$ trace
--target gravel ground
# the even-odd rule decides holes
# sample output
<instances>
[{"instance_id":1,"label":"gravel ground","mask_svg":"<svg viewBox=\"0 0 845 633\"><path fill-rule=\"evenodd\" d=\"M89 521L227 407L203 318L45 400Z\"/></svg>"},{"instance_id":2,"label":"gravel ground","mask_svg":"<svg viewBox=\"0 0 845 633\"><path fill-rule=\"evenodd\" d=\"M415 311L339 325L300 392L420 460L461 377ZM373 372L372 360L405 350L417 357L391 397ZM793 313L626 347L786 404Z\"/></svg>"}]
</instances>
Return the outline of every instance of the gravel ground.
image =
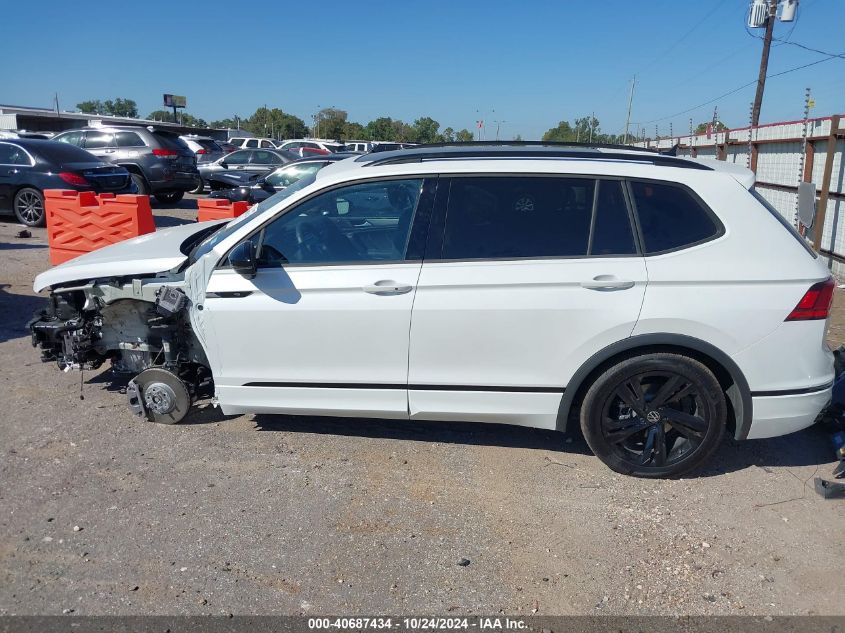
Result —
<instances>
[{"instance_id":1,"label":"gravel ground","mask_svg":"<svg viewBox=\"0 0 845 633\"><path fill-rule=\"evenodd\" d=\"M131 416L120 393L110 390L106 371L85 374L80 396L80 377L40 362L23 324L44 299L32 296L32 278L49 264L45 230L34 230L30 240L13 237L21 227L0 217L0 357L0 398L3 414L0 437L0 614L320 614L324 613L555 614L822 614L845 615L840 561L845 560L845 501L823 500L812 491L812 477L829 474L834 464L828 433L817 427L783 438L736 443L727 438L711 466L691 479L647 482L614 474L593 457L581 438L515 427L254 415L227 417L207 406L176 427L154 425ZM845 295L838 291L830 343L845 342ZM190 199L179 210L156 211L159 227L194 219Z\"/></svg>"}]
</instances>

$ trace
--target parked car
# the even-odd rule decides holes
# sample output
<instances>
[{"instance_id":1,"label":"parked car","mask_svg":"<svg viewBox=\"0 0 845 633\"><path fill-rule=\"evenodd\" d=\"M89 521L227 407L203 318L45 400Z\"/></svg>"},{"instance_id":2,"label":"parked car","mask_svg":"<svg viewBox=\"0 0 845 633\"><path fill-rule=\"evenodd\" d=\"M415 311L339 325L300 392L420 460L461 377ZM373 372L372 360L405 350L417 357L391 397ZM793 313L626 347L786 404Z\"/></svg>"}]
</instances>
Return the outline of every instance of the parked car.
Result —
<instances>
[{"instance_id":1,"label":"parked car","mask_svg":"<svg viewBox=\"0 0 845 633\"><path fill-rule=\"evenodd\" d=\"M279 142L268 138L244 137L234 137L229 139L229 143L243 149L254 149L258 148L275 149L278 147Z\"/></svg>"},{"instance_id":2,"label":"parked car","mask_svg":"<svg viewBox=\"0 0 845 633\"><path fill-rule=\"evenodd\" d=\"M227 199L231 201L246 201L252 204L262 201L302 179L315 173L324 167L335 162L360 155L356 153L337 153L325 156L300 159L277 169L264 176L255 173L241 172L225 174L230 178L226 181L217 180L222 185L231 184L231 188L221 188L211 192L210 197Z\"/></svg>"},{"instance_id":3,"label":"parked car","mask_svg":"<svg viewBox=\"0 0 845 633\"><path fill-rule=\"evenodd\" d=\"M344 144L338 141L333 141L321 139L293 139L284 142L278 147L281 149L291 151L296 153L303 157L313 155L325 155L337 152L342 152L346 150Z\"/></svg>"},{"instance_id":4,"label":"parked car","mask_svg":"<svg viewBox=\"0 0 845 633\"><path fill-rule=\"evenodd\" d=\"M424 420L494 422L565 431L578 422L592 451L614 471L645 477L679 476L708 462L727 428L737 440L779 436L810 426L830 400L835 363L824 339L834 284L827 268L799 234L754 189L753 173L734 164L666 156L644 151L528 145L473 146L464 144L368 154L336 163L300 180L232 221L180 226L95 251L38 275L33 290L51 292L50 304L31 322L33 341L62 368L95 367L110 359L115 369L135 375L127 389L131 409L155 422L176 423L185 417L202 384L213 382L214 403L225 413L286 413Z\"/></svg>"},{"instance_id":5,"label":"parked car","mask_svg":"<svg viewBox=\"0 0 845 633\"><path fill-rule=\"evenodd\" d=\"M128 171L121 167L104 162L82 149L53 141L32 139L0 139L0 209L11 209L18 221L28 226L44 226L45 219L43 190L48 189L69 189L81 191L124 193L137 192Z\"/></svg>"},{"instance_id":6,"label":"parked car","mask_svg":"<svg viewBox=\"0 0 845 633\"><path fill-rule=\"evenodd\" d=\"M233 144L226 141L216 141L223 151L227 154L237 150L239 147Z\"/></svg>"},{"instance_id":7,"label":"parked car","mask_svg":"<svg viewBox=\"0 0 845 633\"><path fill-rule=\"evenodd\" d=\"M373 143L369 141L348 140L344 142L345 150L348 151L365 153L371 151L374 145Z\"/></svg>"},{"instance_id":8,"label":"parked car","mask_svg":"<svg viewBox=\"0 0 845 633\"><path fill-rule=\"evenodd\" d=\"M67 131L54 136L55 141L67 143L85 149L102 160L122 166L130 173L139 193L146 195L152 194L160 203L171 204L181 200L185 192L196 189L198 176L196 156L178 135L170 131L154 127L126 126L108 126Z\"/></svg>"},{"instance_id":9,"label":"parked car","mask_svg":"<svg viewBox=\"0 0 845 633\"><path fill-rule=\"evenodd\" d=\"M207 163L211 163L221 158L227 154L219 144L213 138L194 135L184 135L180 137L194 153L197 159L197 166ZM189 192L197 195L204 192L205 184L202 178L198 176L196 188Z\"/></svg>"},{"instance_id":10,"label":"parked car","mask_svg":"<svg viewBox=\"0 0 845 633\"><path fill-rule=\"evenodd\" d=\"M210 163L203 163L198 166L200 178L202 179L202 187L208 186L213 190L230 187L224 177L221 183L218 176L241 171L263 175L278 167L298 159L296 155L289 152L272 149L250 149L236 151Z\"/></svg>"}]
</instances>

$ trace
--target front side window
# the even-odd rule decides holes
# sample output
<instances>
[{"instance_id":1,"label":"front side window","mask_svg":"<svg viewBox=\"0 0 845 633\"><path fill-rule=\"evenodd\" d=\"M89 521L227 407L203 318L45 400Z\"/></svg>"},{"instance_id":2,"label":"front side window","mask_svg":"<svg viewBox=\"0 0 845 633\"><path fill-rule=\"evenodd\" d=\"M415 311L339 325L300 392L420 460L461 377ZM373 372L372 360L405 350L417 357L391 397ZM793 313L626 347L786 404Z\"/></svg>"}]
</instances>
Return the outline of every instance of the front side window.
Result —
<instances>
[{"instance_id":1,"label":"front side window","mask_svg":"<svg viewBox=\"0 0 845 633\"><path fill-rule=\"evenodd\" d=\"M357 184L338 188L318 195L304 202L267 225L261 232L257 240L259 265L263 267L274 267L289 263L315 265L349 262L354 263L398 261L404 259L413 217L423 184L422 179L407 179Z\"/></svg>"},{"instance_id":2,"label":"front side window","mask_svg":"<svg viewBox=\"0 0 845 633\"><path fill-rule=\"evenodd\" d=\"M243 146L247 148L257 148L258 146L258 141L255 139L251 139L246 141L246 142Z\"/></svg>"},{"instance_id":3,"label":"front side window","mask_svg":"<svg viewBox=\"0 0 845 633\"><path fill-rule=\"evenodd\" d=\"M642 234L646 254L654 254L694 245L708 240L720 234L721 230L707 208L684 188L675 185L640 181L631 181L631 188Z\"/></svg>"},{"instance_id":4,"label":"front side window","mask_svg":"<svg viewBox=\"0 0 845 633\"><path fill-rule=\"evenodd\" d=\"M263 140L261 143L260 147L263 148L275 148L275 145L269 141Z\"/></svg>"},{"instance_id":5,"label":"front side window","mask_svg":"<svg viewBox=\"0 0 845 633\"><path fill-rule=\"evenodd\" d=\"M454 178L452 182L447 212L442 256L446 259L482 259L544 257L580 257L587 256L596 180L583 178L538 177L502 177Z\"/></svg>"}]
</instances>

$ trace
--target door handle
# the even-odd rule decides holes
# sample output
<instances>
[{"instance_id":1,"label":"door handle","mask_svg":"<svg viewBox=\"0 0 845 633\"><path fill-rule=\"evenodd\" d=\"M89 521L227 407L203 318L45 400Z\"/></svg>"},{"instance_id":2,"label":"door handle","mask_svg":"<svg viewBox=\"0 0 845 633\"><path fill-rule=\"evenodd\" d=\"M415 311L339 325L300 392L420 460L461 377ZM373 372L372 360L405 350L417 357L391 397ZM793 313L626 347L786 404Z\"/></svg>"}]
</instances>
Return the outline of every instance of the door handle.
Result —
<instances>
[{"instance_id":1,"label":"door handle","mask_svg":"<svg viewBox=\"0 0 845 633\"><path fill-rule=\"evenodd\" d=\"M636 283L632 280L618 278L613 275L598 275L592 279L580 283L582 288L593 290L622 290L632 288Z\"/></svg>"},{"instance_id":2,"label":"door handle","mask_svg":"<svg viewBox=\"0 0 845 633\"><path fill-rule=\"evenodd\" d=\"M367 293L381 296L385 296L405 294L409 292L413 289L413 285L407 285L391 280L380 280L371 285L364 286L363 291Z\"/></svg>"}]
</instances>

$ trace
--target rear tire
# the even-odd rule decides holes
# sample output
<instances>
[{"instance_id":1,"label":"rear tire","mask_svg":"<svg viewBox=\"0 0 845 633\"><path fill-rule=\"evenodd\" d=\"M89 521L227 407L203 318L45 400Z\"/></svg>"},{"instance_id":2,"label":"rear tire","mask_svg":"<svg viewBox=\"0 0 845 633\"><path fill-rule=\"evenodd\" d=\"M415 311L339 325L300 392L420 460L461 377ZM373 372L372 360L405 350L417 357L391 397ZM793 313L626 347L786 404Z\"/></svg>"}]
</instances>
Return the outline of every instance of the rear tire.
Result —
<instances>
[{"instance_id":1,"label":"rear tire","mask_svg":"<svg viewBox=\"0 0 845 633\"><path fill-rule=\"evenodd\" d=\"M205 181L200 177L198 181L197 187L188 193L199 195L203 194L205 189Z\"/></svg>"},{"instance_id":2,"label":"rear tire","mask_svg":"<svg viewBox=\"0 0 845 633\"><path fill-rule=\"evenodd\" d=\"M14 213L18 221L26 226L35 227L40 227L45 225L46 216L45 214L43 194L39 190L30 187L26 187L19 190L14 197L13 204Z\"/></svg>"},{"instance_id":3,"label":"rear tire","mask_svg":"<svg viewBox=\"0 0 845 633\"><path fill-rule=\"evenodd\" d=\"M586 441L595 454L612 470L624 474L648 478L677 477L701 466L710 458L718 447L726 424L727 408L724 392L712 372L702 363L680 354L655 353L628 358L610 367L599 376L587 391L581 409L581 427Z\"/></svg>"},{"instance_id":4,"label":"rear tire","mask_svg":"<svg viewBox=\"0 0 845 633\"><path fill-rule=\"evenodd\" d=\"M149 195L150 191L149 186L146 180L142 175L137 173L131 172L130 175L132 181L135 185L137 189L137 195Z\"/></svg>"},{"instance_id":5,"label":"rear tire","mask_svg":"<svg viewBox=\"0 0 845 633\"><path fill-rule=\"evenodd\" d=\"M184 196L185 191L172 191L174 192L160 193L155 194L155 197L158 202L165 205L169 205L176 204L181 201Z\"/></svg>"}]
</instances>

